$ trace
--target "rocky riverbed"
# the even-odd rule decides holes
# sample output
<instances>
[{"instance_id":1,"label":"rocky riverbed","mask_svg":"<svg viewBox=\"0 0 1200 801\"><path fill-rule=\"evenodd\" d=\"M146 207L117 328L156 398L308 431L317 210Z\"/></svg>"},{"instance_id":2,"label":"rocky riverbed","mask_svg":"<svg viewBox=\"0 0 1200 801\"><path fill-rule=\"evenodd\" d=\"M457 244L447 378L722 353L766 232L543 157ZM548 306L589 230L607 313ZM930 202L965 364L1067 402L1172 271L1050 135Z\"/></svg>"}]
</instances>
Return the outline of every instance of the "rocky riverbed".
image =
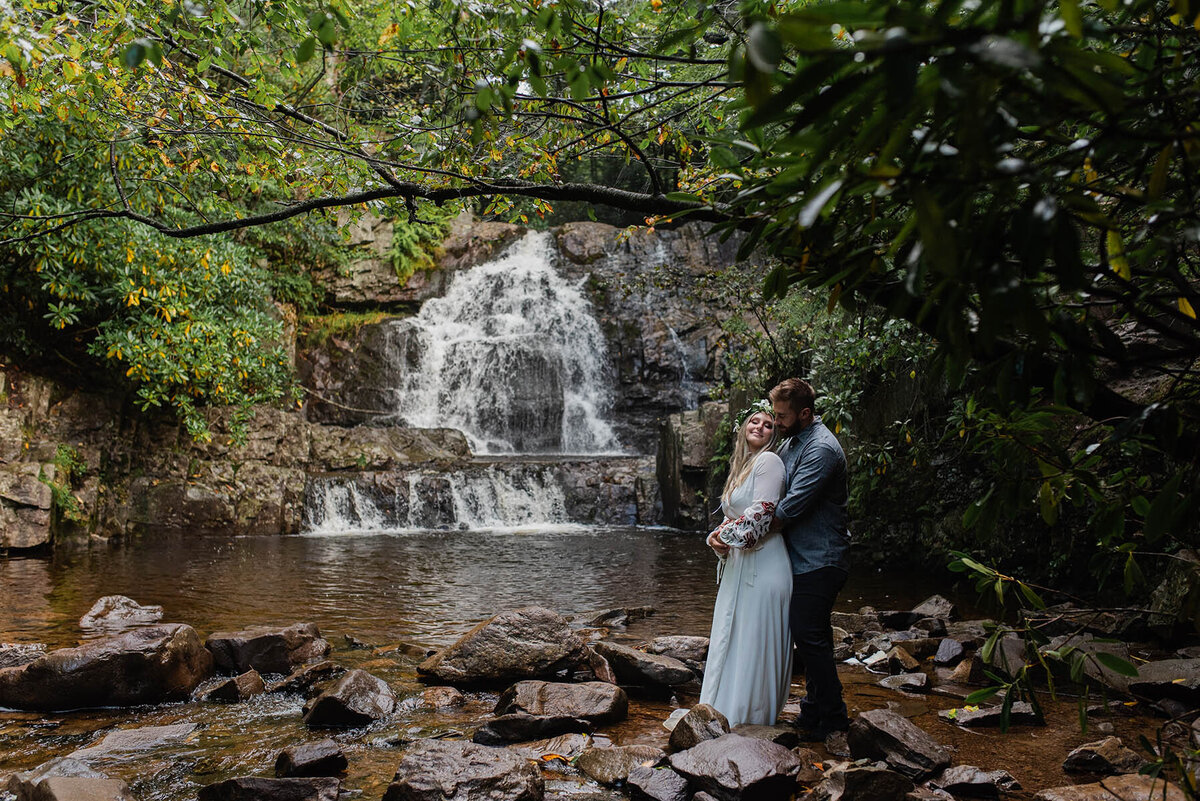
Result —
<instances>
[{"instance_id":1,"label":"rocky riverbed","mask_svg":"<svg viewBox=\"0 0 1200 801\"><path fill-rule=\"evenodd\" d=\"M1011 729L1001 734L996 707L962 701L1021 652L1010 638L982 657L990 623L959 620L952 603L936 595L911 609L841 612L834 621L853 724L847 736L803 743L789 725L804 689L798 678L780 727L730 727L716 711L695 703L708 642L701 636L655 632L650 607L612 608L566 616L539 606L499 611L440 648L413 642L369 642L322 632L308 621L202 634L187 624L162 622L164 610L121 597L103 597L79 622L80 646L45 649L29 642L0 647L0 705L14 711L0 712L0 786L16 799L334 799L340 796L373 799L766 799L908 799L1005 796L1069 801L1162 798L1165 786L1137 773L1153 755L1136 744L1141 734L1183 753L1196 748L1200 660L1188 649L1174 655L1072 633L1079 648L1124 653L1140 665L1138 678L1122 680L1095 669L1087 732L1081 731L1073 687L1041 700L1043 717L1014 703ZM1166 799L1184 797L1168 785Z\"/></svg>"}]
</instances>

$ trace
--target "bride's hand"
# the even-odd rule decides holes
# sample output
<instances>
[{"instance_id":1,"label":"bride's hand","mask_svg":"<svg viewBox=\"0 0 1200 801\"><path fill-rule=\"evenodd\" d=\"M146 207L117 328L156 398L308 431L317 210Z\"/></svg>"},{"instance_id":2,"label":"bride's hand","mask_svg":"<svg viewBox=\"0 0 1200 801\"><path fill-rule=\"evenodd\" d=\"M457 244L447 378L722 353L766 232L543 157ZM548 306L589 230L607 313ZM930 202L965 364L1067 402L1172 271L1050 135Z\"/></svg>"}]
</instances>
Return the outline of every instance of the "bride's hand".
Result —
<instances>
[{"instance_id":1,"label":"bride's hand","mask_svg":"<svg viewBox=\"0 0 1200 801\"><path fill-rule=\"evenodd\" d=\"M731 547L719 539L720 528L719 527L711 532L707 537L706 542L718 555L723 557L727 555Z\"/></svg>"}]
</instances>

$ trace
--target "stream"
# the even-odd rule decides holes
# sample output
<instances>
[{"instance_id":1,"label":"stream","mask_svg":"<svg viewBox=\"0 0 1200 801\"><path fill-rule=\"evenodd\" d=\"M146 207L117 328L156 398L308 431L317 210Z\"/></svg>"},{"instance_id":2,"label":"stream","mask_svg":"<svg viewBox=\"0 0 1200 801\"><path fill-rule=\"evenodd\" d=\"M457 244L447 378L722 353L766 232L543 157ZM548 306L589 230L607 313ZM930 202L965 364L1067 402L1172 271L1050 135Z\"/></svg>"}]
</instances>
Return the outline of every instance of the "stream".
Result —
<instances>
[{"instance_id":1,"label":"stream","mask_svg":"<svg viewBox=\"0 0 1200 801\"><path fill-rule=\"evenodd\" d=\"M204 635L262 624L316 623L334 648L331 658L350 667L361 667L391 683L402 702L393 717L363 729L335 732L307 730L302 721L300 696L263 695L238 705L195 702L131 709L48 714L0 711L0 777L91 745L115 729L195 723L192 734L145 752L106 755L90 763L94 768L127 781L140 801L173 801L194 798L199 786L240 775L272 776L275 757L284 747L333 735L351 762L342 786L369 800L382 797L405 743L420 737L468 735L490 715L498 694L470 691L465 707L435 711L420 704L422 689L414 668L428 649L445 645L494 612L530 605L543 605L566 615L614 607L652 606L656 613L608 635L632 644L665 634L707 635L715 592L713 558L700 536L663 529L545 525L521 529L309 535L291 537L169 538L56 551L51 558L0 558L0 642L42 643L51 648L75 645L82 639L77 620L103 595L124 594L143 604L163 605L165 622L187 622ZM936 711L962 704L960 698L939 695L909 696L877 686L879 676L845 664L841 669L851 713L890 705L956 750L955 763L1010 770L1025 789L1016 797L1031 797L1036 790L1091 779L1062 773L1061 762L1068 750L1101 735L1080 733L1074 700L1048 701L1048 727L1016 727L1006 736L994 730L969 731L936 719ZM938 589L923 575L854 574L838 602L839 611L910 608ZM633 700L629 719L595 734L596 742L666 744L667 733L659 724L673 708L696 702L687 697ZM568 770L547 773L547 790L565 797L623 798ZM1153 735L1155 721L1140 717L1114 718L1115 732L1133 746L1139 733Z\"/></svg>"}]
</instances>

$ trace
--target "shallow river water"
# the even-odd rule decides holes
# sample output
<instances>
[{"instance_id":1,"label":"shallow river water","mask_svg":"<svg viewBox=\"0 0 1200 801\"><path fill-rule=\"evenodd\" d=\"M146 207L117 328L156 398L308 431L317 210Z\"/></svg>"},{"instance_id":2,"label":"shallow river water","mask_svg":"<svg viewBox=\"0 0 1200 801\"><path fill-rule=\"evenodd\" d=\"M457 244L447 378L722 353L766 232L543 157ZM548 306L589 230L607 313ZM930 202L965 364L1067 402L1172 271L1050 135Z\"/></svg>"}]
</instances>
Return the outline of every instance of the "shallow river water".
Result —
<instances>
[{"instance_id":1,"label":"shallow river water","mask_svg":"<svg viewBox=\"0 0 1200 801\"><path fill-rule=\"evenodd\" d=\"M390 780L404 743L421 736L467 735L492 713L496 693L469 692L466 707L436 713L418 704L422 689L414 670L424 648L443 646L494 612L530 605L545 606L565 614L616 607L652 606L656 613L610 635L635 642L664 634L707 634L715 591L714 559L700 536L659 529L609 529L558 527L526 530L409 532L317 536L167 539L59 551L47 558L0 557L0 641L70 646L83 639L77 621L102 595L121 594L165 608L164 621L192 624L201 634L262 624L316 623L334 647L333 660L368 670L391 683L403 701L394 717L365 729L334 733L351 762L343 786L368 799L379 799ZM286 746L330 736L304 728L300 697L267 695L236 706L194 702L136 709L47 714L0 711L0 777L90 745L112 730L186 722L198 724L192 734L146 753L112 754L91 763L100 771L126 779L141 801L171 801L194 798L199 786L236 775L272 776L275 756ZM1030 791L1080 780L1063 774L1060 764L1068 749L1098 736L1080 733L1072 702L1052 703L1049 727L971 733L936 719L936 710L962 704L958 698L935 695L915 699L877 686L878 677L860 668L841 666L851 713L891 705L957 750L955 763L1007 769ZM881 609L908 609L939 589L929 576L854 574L837 607L850 612L868 604ZM667 732L658 724L674 708L696 700L682 697L637 700L627 721L596 736L599 742L666 744ZM598 786L567 770L549 774L549 789L563 797L606 797ZM1114 724L1131 745L1139 732L1152 733L1152 720L1120 717Z\"/></svg>"}]
</instances>

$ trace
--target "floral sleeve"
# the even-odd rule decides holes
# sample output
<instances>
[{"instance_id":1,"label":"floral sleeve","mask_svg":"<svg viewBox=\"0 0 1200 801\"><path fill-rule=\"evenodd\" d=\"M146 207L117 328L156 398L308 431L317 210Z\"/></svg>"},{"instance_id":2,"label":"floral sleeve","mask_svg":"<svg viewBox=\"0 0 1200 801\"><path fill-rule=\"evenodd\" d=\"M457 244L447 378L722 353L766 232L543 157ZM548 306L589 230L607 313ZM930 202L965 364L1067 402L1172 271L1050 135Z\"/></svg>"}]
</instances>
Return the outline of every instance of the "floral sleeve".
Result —
<instances>
[{"instance_id":1,"label":"floral sleeve","mask_svg":"<svg viewBox=\"0 0 1200 801\"><path fill-rule=\"evenodd\" d=\"M719 529L718 539L732 547L752 550L767 533L774 516L775 504L770 501L757 501L747 508L744 514L736 519L726 520Z\"/></svg>"}]
</instances>

